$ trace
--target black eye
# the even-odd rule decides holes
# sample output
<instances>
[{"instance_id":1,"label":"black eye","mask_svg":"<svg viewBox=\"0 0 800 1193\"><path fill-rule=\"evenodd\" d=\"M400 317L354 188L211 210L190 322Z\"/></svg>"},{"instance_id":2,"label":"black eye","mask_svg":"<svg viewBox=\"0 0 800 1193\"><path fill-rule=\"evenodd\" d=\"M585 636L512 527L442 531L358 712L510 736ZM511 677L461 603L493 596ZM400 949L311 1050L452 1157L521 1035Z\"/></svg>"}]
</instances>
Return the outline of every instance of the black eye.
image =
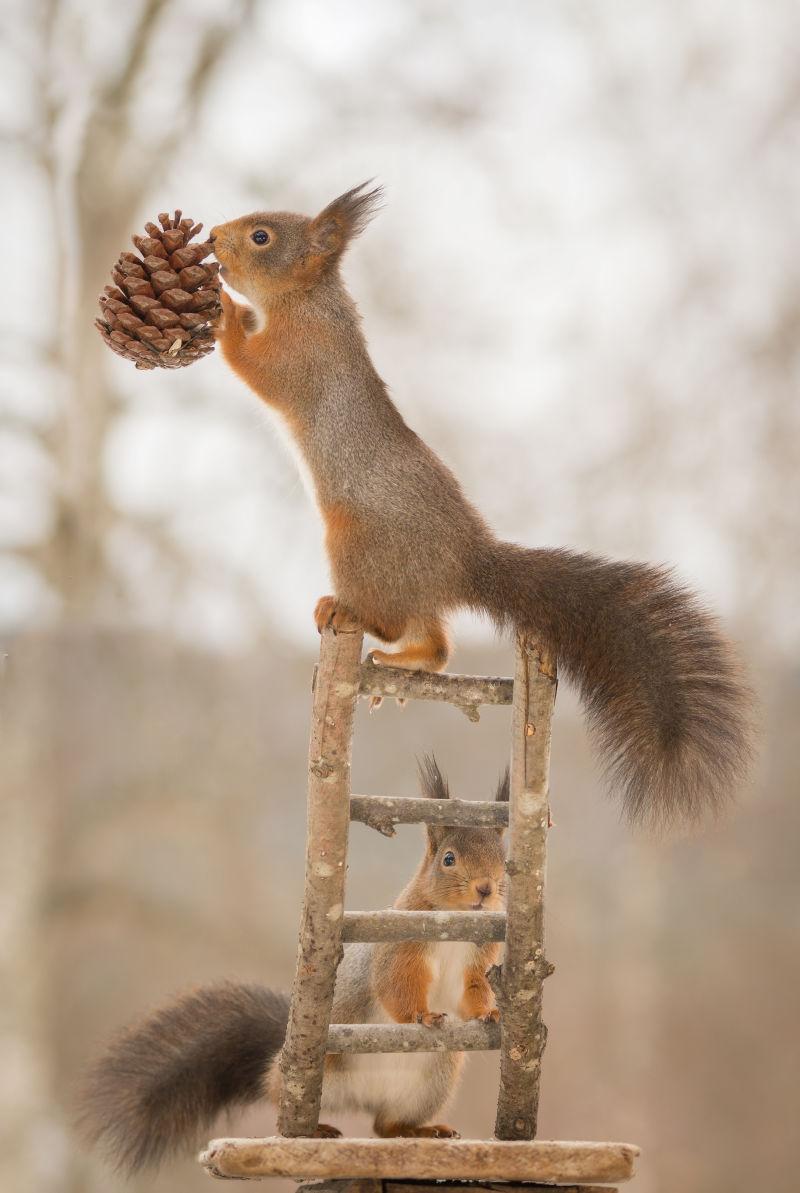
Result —
<instances>
[{"instance_id":1,"label":"black eye","mask_svg":"<svg viewBox=\"0 0 800 1193\"><path fill-rule=\"evenodd\" d=\"M454 865L456 861L456 857L454 851L447 851L444 855L442 859L442 864L446 867L450 867Z\"/></svg>"},{"instance_id":2,"label":"black eye","mask_svg":"<svg viewBox=\"0 0 800 1193\"><path fill-rule=\"evenodd\" d=\"M257 245L264 245L269 242L270 238L269 234L263 230L257 230L252 234L251 238Z\"/></svg>"}]
</instances>

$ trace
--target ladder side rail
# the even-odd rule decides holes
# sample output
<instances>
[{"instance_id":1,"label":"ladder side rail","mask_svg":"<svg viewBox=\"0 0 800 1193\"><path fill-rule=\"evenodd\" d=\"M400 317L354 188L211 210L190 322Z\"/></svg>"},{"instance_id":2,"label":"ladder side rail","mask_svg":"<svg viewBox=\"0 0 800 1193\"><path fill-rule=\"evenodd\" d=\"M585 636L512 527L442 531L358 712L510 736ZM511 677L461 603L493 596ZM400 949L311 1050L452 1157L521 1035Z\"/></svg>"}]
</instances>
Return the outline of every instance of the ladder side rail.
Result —
<instances>
[{"instance_id":1,"label":"ladder side rail","mask_svg":"<svg viewBox=\"0 0 800 1193\"><path fill-rule=\"evenodd\" d=\"M314 686L309 756L307 832L304 895L297 958L286 1037L280 1058L281 1088L277 1127L282 1136L314 1135L318 1124L324 1063L337 967L342 955L342 932L349 823L350 773L354 714L359 692L360 661L363 636L360 631L334 633L331 629L322 632L319 663Z\"/></svg>"},{"instance_id":2,"label":"ladder side rail","mask_svg":"<svg viewBox=\"0 0 800 1193\"><path fill-rule=\"evenodd\" d=\"M517 638L512 730L506 939L499 991L501 1018L501 1052L500 1083L495 1130L497 1138L505 1140L532 1140L536 1135L541 1059L546 1040L546 1028L542 1020L543 982L549 971L544 951L545 866L549 811L549 767L552 713L557 689L556 663L532 638Z\"/></svg>"}]
</instances>

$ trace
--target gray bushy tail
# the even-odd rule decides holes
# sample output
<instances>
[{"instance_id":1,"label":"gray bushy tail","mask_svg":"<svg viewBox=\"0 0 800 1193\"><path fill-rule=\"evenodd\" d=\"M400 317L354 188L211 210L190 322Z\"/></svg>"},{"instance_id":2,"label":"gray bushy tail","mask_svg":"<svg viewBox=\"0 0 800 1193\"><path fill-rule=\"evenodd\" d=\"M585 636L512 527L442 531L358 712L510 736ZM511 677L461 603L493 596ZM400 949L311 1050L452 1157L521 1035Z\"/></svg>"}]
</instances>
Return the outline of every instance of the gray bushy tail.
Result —
<instances>
[{"instance_id":1,"label":"gray bushy tail","mask_svg":"<svg viewBox=\"0 0 800 1193\"><path fill-rule=\"evenodd\" d=\"M222 1110L256 1101L264 1096L264 1080L268 1065L283 1043L288 1016L288 997L256 985L225 983L195 990L119 1034L90 1069L81 1092L78 1128L88 1142L99 1147L118 1168L128 1173L158 1163L171 1154L194 1148Z\"/></svg>"},{"instance_id":2,"label":"gray bushy tail","mask_svg":"<svg viewBox=\"0 0 800 1193\"><path fill-rule=\"evenodd\" d=\"M711 615L663 569L644 564L617 562L564 550L536 550L498 542L489 547L473 572L474 605L502 625L537 636L556 658L562 675L577 686L612 786L619 787L628 819L657 826L697 819L706 812L718 810L742 780L750 763L752 698L733 651Z\"/></svg>"}]
</instances>

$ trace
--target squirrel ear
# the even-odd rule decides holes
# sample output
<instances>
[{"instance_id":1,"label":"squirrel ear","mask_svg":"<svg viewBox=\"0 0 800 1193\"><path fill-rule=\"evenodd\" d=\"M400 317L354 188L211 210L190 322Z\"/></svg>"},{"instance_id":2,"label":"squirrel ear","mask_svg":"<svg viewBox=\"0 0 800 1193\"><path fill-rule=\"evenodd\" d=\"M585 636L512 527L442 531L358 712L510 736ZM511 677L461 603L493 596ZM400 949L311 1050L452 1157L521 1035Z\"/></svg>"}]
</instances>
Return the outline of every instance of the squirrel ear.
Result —
<instances>
[{"instance_id":1,"label":"squirrel ear","mask_svg":"<svg viewBox=\"0 0 800 1193\"><path fill-rule=\"evenodd\" d=\"M421 789L423 796L433 799L449 799L449 789L447 781L442 774L434 756L426 753L418 763L418 767ZM431 854L435 854L441 843L447 827L441 825L427 824L426 831L428 846Z\"/></svg>"},{"instance_id":2,"label":"squirrel ear","mask_svg":"<svg viewBox=\"0 0 800 1193\"><path fill-rule=\"evenodd\" d=\"M434 799L449 799L449 787L447 781L442 774L434 755L426 754L418 763L418 769L422 794L426 797Z\"/></svg>"},{"instance_id":3,"label":"squirrel ear","mask_svg":"<svg viewBox=\"0 0 800 1193\"><path fill-rule=\"evenodd\" d=\"M321 253L334 258L343 251L349 241L361 233L380 207L384 189L378 186L368 191L364 191L372 180L368 180L340 196L327 205L311 222L310 231L315 248Z\"/></svg>"}]
</instances>

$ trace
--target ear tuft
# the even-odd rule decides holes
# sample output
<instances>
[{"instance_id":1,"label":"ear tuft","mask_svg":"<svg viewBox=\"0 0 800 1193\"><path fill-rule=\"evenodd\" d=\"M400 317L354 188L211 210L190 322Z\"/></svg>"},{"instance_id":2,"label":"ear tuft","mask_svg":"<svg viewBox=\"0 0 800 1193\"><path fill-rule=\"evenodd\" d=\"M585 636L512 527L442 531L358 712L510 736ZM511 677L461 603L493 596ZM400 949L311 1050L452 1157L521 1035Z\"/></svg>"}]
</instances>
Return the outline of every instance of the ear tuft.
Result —
<instances>
[{"instance_id":1,"label":"ear tuft","mask_svg":"<svg viewBox=\"0 0 800 1193\"><path fill-rule=\"evenodd\" d=\"M418 763L418 767L421 789L424 796L435 799L449 799L449 787L447 781L442 775L434 755L426 754Z\"/></svg>"},{"instance_id":2,"label":"ear tuft","mask_svg":"<svg viewBox=\"0 0 800 1193\"><path fill-rule=\"evenodd\" d=\"M510 768L507 766L504 773L498 783L495 798L496 802L508 802L510 795Z\"/></svg>"},{"instance_id":3,"label":"ear tuft","mask_svg":"<svg viewBox=\"0 0 800 1193\"><path fill-rule=\"evenodd\" d=\"M382 205L383 189L380 185L370 190L365 190L373 180L368 180L335 199L319 213L311 223L311 233L313 241L320 252L333 257L338 256L352 239L360 234Z\"/></svg>"}]
</instances>

